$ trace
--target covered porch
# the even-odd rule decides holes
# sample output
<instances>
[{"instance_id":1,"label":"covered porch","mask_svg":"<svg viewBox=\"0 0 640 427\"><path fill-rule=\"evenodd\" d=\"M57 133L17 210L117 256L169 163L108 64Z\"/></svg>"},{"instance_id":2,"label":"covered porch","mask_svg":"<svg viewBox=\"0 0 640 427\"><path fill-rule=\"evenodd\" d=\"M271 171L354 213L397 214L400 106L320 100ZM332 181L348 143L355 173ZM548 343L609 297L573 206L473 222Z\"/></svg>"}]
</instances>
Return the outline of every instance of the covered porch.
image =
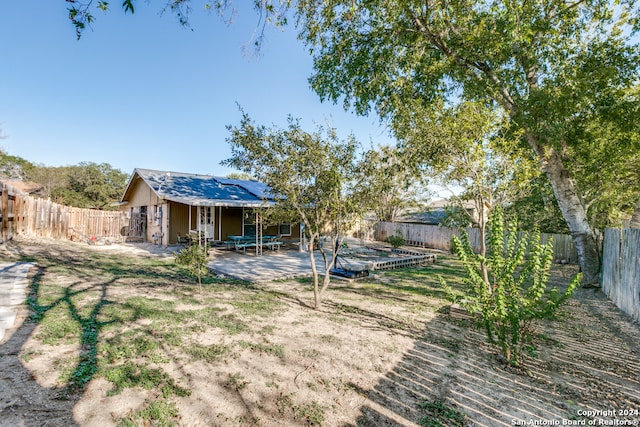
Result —
<instances>
[{"instance_id":1,"label":"covered porch","mask_svg":"<svg viewBox=\"0 0 640 427\"><path fill-rule=\"evenodd\" d=\"M300 240L300 225L289 222L271 223L264 220L264 212L267 206L238 206L216 205L186 205L181 203L171 202L169 206L170 215L168 244L175 244L184 243L188 236L199 236L199 242L232 250L245 252L249 249L261 253L264 249L278 250L283 244Z\"/></svg>"},{"instance_id":2,"label":"covered porch","mask_svg":"<svg viewBox=\"0 0 640 427\"><path fill-rule=\"evenodd\" d=\"M122 210L128 213L131 219L129 231L145 242L152 242L162 246L173 245L186 242L190 235L200 244L218 245L225 246L225 242L233 242L234 249L254 248L260 254L265 247L273 249L279 246L270 236L276 236L278 241L300 239L300 227L288 222L276 223L266 222L264 212L276 203L267 186L257 181L217 177L212 176L136 168L130 179L120 204Z\"/></svg>"}]
</instances>

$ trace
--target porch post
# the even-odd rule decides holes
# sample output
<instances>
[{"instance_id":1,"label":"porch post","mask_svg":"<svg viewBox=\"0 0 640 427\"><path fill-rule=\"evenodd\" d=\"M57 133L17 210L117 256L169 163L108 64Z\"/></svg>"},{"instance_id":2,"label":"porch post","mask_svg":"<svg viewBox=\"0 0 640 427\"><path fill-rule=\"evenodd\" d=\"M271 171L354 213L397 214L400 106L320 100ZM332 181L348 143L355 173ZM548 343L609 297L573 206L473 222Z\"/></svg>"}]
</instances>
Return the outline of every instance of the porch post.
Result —
<instances>
[{"instance_id":1,"label":"porch post","mask_svg":"<svg viewBox=\"0 0 640 427\"><path fill-rule=\"evenodd\" d=\"M215 218L216 220L215 206L212 206L211 209L212 214L211 217L212 240L215 241Z\"/></svg>"},{"instance_id":2,"label":"porch post","mask_svg":"<svg viewBox=\"0 0 640 427\"><path fill-rule=\"evenodd\" d=\"M256 230L256 255L259 256L262 254L262 231L259 220L260 217L258 208L256 210L255 226Z\"/></svg>"},{"instance_id":3,"label":"porch post","mask_svg":"<svg viewBox=\"0 0 640 427\"><path fill-rule=\"evenodd\" d=\"M201 233L201 228L202 223L201 216L201 206L197 206L197 236L198 244L199 248L201 245L201 241L200 237Z\"/></svg>"},{"instance_id":4,"label":"porch post","mask_svg":"<svg viewBox=\"0 0 640 427\"><path fill-rule=\"evenodd\" d=\"M220 240L222 240L222 206L220 206L219 209L219 233L218 235Z\"/></svg>"}]
</instances>

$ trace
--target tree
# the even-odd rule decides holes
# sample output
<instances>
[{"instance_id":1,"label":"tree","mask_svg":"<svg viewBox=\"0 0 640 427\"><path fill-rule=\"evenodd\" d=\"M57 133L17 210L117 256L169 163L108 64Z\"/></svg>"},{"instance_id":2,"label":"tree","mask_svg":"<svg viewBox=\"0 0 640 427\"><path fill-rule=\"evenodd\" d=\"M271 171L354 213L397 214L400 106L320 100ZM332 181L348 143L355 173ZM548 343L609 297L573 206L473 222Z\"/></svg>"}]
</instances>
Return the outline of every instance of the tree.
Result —
<instances>
[{"instance_id":1,"label":"tree","mask_svg":"<svg viewBox=\"0 0 640 427\"><path fill-rule=\"evenodd\" d=\"M640 180L640 133L637 128L623 129L618 125L605 121L600 117L594 117L574 126L572 139L581 143L564 146L563 158L567 160L567 168L576 182L576 187L585 207L589 223L592 228L602 230L608 227L622 227L638 207L638 201L640 190L637 185ZM561 218L552 190L546 177L540 177L530 184L531 193L519 199L511 206L507 208L509 217L515 219L528 230L537 225L543 232L558 233L567 233L566 225L559 222ZM640 112L634 112L622 107L628 117L628 122L632 124ZM615 104L624 105L623 101Z\"/></svg>"},{"instance_id":2,"label":"tree","mask_svg":"<svg viewBox=\"0 0 640 427\"><path fill-rule=\"evenodd\" d=\"M608 227L621 227L624 221L629 219L640 196L640 189L637 184L640 180L640 143L639 132L635 130L635 142L633 136L599 120L593 120L580 137L582 141L580 145L567 147L565 156L569 159L568 168L575 179L585 206L590 223L593 228L602 230Z\"/></svg>"},{"instance_id":3,"label":"tree","mask_svg":"<svg viewBox=\"0 0 640 427\"><path fill-rule=\"evenodd\" d=\"M490 249L488 257L474 254L465 231L461 239L454 237L455 252L462 262L467 272L465 282L466 288L461 303L470 313L479 315L481 324L485 329L488 341L500 347L501 354L510 365L518 365L522 347L529 342L533 335L532 323L538 319L552 318L557 310L574 292L580 281L580 274L575 277L562 293L557 287L547 291L549 275L553 254L553 243L540 244L540 233L536 231L522 238L519 237L515 223L505 229L501 208L491 213L489 240ZM441 277L441 281L452 297L454 293ZM489 275L484 274L485 269L489 271Z\"/></svg>"},{"instance_id":4,"label":"tree","mask_svg":"<svg viewBox=\"0 0 640 427\"><path fill-rule=\"evenodd\" d=\"M207 250L206 246L197 245L193 244L186 247L175 253L175 260L176 264L185 267L190 274L195 277L200 287L202 284L202 277L208 273L208 263ZM197 240L197 235L191 236L193 240Z\"/></svg>"},{"instance_id":5,"label":"tree","mask_svg":"<svg viewBox=\"0 0 640 427\"><path fill-rule=\"evenodd\" d=\"M341 142L334 129L323 130L320 126L313 134L301 130L299 121L289 117L287 129L271 128L256 125L244 111L239 127L228 126L231 135L227 140L232 150L232 156L221 163L236 168L255 177L268 186L276 204L272 209L272 215L294 221L301 220L304 225L304 233L309 242L309 254L313 277L314 303L316 310L321 307L322 296L330 284L330 270L335 262L341 238L353 225L359 211L356 199L350 196L347 191L354 176L357 142L351 137ZM324 275L321 285L313 251L316 243L323 258ZM322 236L329 236L329 246L319 241Z\"/></svg>"},{"instance_id":6,"label":"tree","mask_svg":"<svg viewBox=\"0 0 640 427\"><path fill-rule=\"evenodd\" d=\"M42 165L37 165L27 175L28 179L43 186L40 192L43 198L51 198L55 201L59 200L53 195L54 191L60 188L66 188L68 184L68 167L50 167Z\"/></svg>"},{"instance_id":7,"label":"tree","mask_svg":"<svg viewBox=\"0 0 640 427\"><path fill-rule=\"evenodd\" d=\"M480 257L486 257L486 228L489 215L494 208L505 206L527 191L527 184L535 174L532 162L527 161L527 153L518 147L505 128L507 123L492 110L476 102L464 102L458 105L450 106L434 103L429 110L421 111L419 122L416 126L398 133L402 135L402 151L405 158L410 159L437 184L446 188L456 188L456 193L452 189L450 198L458 208L456 212L466 215L468 220L479 228L480 236ZM481 262L483 277L488 281L486 265ZM472 213L467 208L467 202L471 202L474 208ZM446 145L447 150L439 153L433 152Z\"/></svg>"},{"instance_id":8,"label":"tree","mask_svg":"<svg viewBox=\"0 0 640 427\"><path fill-rule=\"evenodd\" d=\"M640 228L640 198L639 198L636 205L634 212L630 221L629 227L632 228Z\"/></svg>"},{"instance_id":9,"label":"tree","mask_svg":"<svg viewBox=\"0 0 640 427\"><path fill-rule=\"evenodd\" d=\"M554 194L546 176L539 175L528 182L528 192L510 203L504 209L505 218L510 222L518 224L522 230L526 230L531 231L538 228L542 233L549 233L568 234L569 231L556 202Z\"/></svg>"},{"instance_id":10,"label":"tree","mask_svg":"<svg viewBox=\"0 0 640 427\"><path fill-rule=\"evenodd\" d=\"M574 144L567 129L588 112L606 116L613 94L635 83L640 65L637 45L631 45L627 39L628 34L638 29L638 8L634 1L611 2L598 0L568 2L564 0L504 1L446 1L376 0L372 1L334 0L325 1L301 0L298 4L301 37L307 42L314 57L314 73L310 82L322 99L343 100L345 107L364 115L374 108L381 117L390 121L395 129L411 127L416 118L416 111L421 112L439 98L453 104L465 99L476 99L494 105L503 111L537 157L540 168L547 176L577 248L585 284L597 283L600 264L595 236L588 220L586 210L562 156L564 146Z\"/></svg>"},{"instance_id":11,"label":"tree","mask_svg":"<svg viewBox=\"0 0 640 427\"><path fill-rule=\"evenodd\" d=\"M77 207L109 210L118 208L111 206L114 202L118 202L124 189L128 175L106 163L100 164L89 162L83 162L77 165L58 167L37 166L30 171L27 178L42 185L45 197L49 197L57 203Z\"/></svg>"},{"instance_id":12,"label":"tree","mask_svg":"<svg viewBox=\"0 0 640 427\"><path fill-rule=\"evenodd\" d=\"M226 178L238 180L251 180L254 178L249 175L250 174L244 173L236 173L232 172L232 173L227 174Z\"/></svg>"},{"instance_id":13,"label":"tree","mask_svg":"<svg viewBox=\"0 0 640 427\"><path fill-rule=\"evenodd\" d=\"M9 155L4 149L0 148L0 177L4 177L9 179L22 180L34 169L34 165L30 162L18 156Z\"/></svg>"},{"instance_id":14,"label":"tree","mask_svg":"<svg viewBox=\"0 0 640 427\"><path fill-rule=\"evenodd\" d=\"M268 24L281 25L287 25L287 12L292 0L254 0L252 5L259 17L256 27L256 36L254 40L255 47L259 49L263 40L264 30ZM106 14L110 9L110 4L105 0L65 0L70 4L68 17L75 28L77 39L81 38L83 31L95 21L95 14L98 10ZM189 19L192 12L192 4L190 0L165 0L161 9L162 13L168 12L174 14L182 26L189 27ZM228 15L233 16L236 12L233 0L210 0L204 2L203 9L208 12L214 11L223 16ZM121 6L125 13L134 14L137 4L136 0L124 0Z\"/></svg>"},{"instance_id":15,"label":"tree","mask_svg":"<svg viewBox=\"0 0 640 427\"><path fill-rule=\"evenodd\" d=\"M586 208L590 223L594 228L619 227L630 217L640 196L640 189L637 184L640 180L640 131L636 123L640 113L640 86L635 86L629 90L611 94L609 114L604 116L595 112L585 113L581 120L576 120L572 123L570 140L580 142L566 145L563 149L563 155L568 161L567 166L571 174L575 179Z\"/></svg>"},{"instance_id":16,"label":"tree","mask_svg":"<svg viewBox=\"0 0 640 427\"><path fill-rule=\"evenodd\" d=\"M422 177L414 173L395 147L389 146L382 146L377 149L372 149L365 152L356 169L356 186L354 190L354 196L368 205L368 209L372 210L375 214L377 221L394 222L403 210L423 206L428 198L428 193L425 189Z\"/></svg>"}]
</instances>

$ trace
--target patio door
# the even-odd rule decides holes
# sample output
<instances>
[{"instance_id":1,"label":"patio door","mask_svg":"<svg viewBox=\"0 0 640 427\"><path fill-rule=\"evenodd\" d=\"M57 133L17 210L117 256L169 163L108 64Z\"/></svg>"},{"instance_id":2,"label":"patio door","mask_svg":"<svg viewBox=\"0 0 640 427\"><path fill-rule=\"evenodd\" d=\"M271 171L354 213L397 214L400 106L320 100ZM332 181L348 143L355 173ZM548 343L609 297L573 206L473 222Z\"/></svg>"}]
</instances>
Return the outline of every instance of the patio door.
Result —
<instances>
[{"instance_id":1,"label":"patio door","mask_svg":"<svg viewBox=\"0 0 640 427\"><path fill-rule=\"evenodd\" d=\"M198 207L199 215L199 222L197 230L203 233L205 238L210 239L215 239L214 231L215 232L215 207Z\"/></svg>"}]
</instances>

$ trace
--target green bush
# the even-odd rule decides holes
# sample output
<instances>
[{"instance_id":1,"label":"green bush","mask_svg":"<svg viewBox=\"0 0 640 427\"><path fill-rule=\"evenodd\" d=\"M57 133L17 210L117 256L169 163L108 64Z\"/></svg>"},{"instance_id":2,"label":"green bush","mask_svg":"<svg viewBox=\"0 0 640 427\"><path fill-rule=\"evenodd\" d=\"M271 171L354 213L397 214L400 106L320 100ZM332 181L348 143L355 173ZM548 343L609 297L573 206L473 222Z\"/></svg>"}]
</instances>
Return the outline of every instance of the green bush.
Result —
<instances>
[{"instance_id":1,"label":"green bush","mask_svg":"<svg viewBox=\"0 0 640 427\"><path fill-rule=\"evenodd\" d=\"M387 238L387 242L389 243L395 248L405 245L406 241L402 236L398 235L393 235L395 236L390 236Z\"/></svg>"},{"instance_id":2,"label":"green bush","mask_svg":"<svg viewBox=\"0 0 640 427\"><path fill-rule=\"evenodd\" d=\"M186 268L191 275L195 277L201 286L202 278L208 271L208 266L207 251L206 247L196 245L192 245L184 248L175 254L175 260L177 264Z\"/></svg>"},{"instance_id":3,"label":"green bush","mask_svg":"<svg viewBox=\"0 0 640 427\"><path fill-rule=\"evenodd\" d=\"M471 313L478 315L490 343L499 347L502 355L510 365L518 365L521 349L533 336L533 322L537 319L552 318L557 310L572 294L579 284L581 276L577 275L563 293L557 288L547 290L550 269L552 262L553 250L551 241L546 244L540 244L540 233L536 231L519 239L514 224L505 232L502 212L497 208L489 219L488 255L483 257L473 252L466 232L462 232L462 239L454 238L455 253L462 262L467 272L465 280L466 291L459 303ZM482 268L484 262L488 271L488 282L483 279ZM440 280L453 297L453 292L441 277Z\"/></svg>"}]
</instances>

